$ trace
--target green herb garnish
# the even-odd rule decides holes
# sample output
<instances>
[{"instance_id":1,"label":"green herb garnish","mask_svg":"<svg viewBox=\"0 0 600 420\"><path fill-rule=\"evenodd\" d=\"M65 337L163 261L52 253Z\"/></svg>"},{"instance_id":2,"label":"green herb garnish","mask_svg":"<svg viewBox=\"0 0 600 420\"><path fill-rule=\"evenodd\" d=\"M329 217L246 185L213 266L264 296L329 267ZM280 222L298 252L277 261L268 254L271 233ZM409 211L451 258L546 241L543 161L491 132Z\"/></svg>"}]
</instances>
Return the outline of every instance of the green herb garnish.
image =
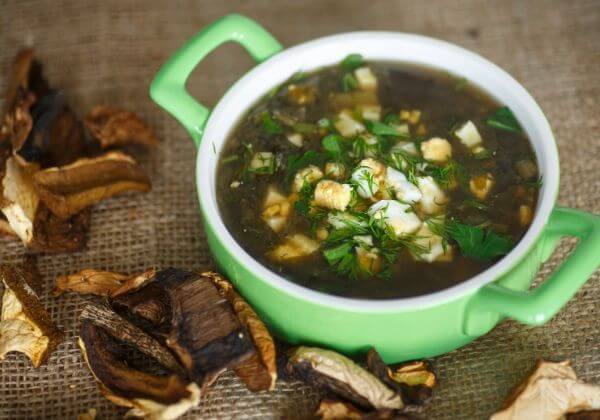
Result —
<instances>
[{"instance_id":1,"label":"green herb garnish","mask_svg":"<svg viewBox=\"0 0 600 420\"><path fill-rule=\"evenodd\" d=\"M340 66L343 70L348 72L353 70L363 65L364 64L364 60L361 54L351 54L347 56L341 61Z\"/></svg>"},{"instance_id":2,"label":"green herb garnish","mask_svg":"<svg viewBox=\"0 0 600 420\"><path fill-rule=\"evenodd\" d=\"M457 78L454 86L454 90L456 91L460 91L466 87L468 82L468 80L464 77L459 77L461 78Z\"/></svg>"},{"instance_id":3,"label":"green herb garnish","mask_svg":"<svg viewBox=\"0 0 600 420\"><path fill-rule=\"evenodd\" d=\"M495 112L486 119L486 123L490 126L500 130L508 131L513 132L522 132L521 126L516 118L512 112L508 107L502 107Z\"/></svg>"},{"instance_id":4,"label":"green herb garnish","mask_svg":"<svg viewBox=\"0 0 600 420\"><path fill-rule=\"evenodd\" d=\"M473 158L477 160L483 160L491 158L493 155L493 154L490 150L486 149L484 149L480 151L473 154Z\"/></svg>"},{"instance_id":5,"label":"green herb garnish","mask_svg":"<svg viewBox=\"0 0 600 420\"><path fill-rule=\"evenodd\" d=\"M349 92L357 89L358 87L358 82L352 73L346 73L342 78L341 82L342 90L342 91L347 92Z\"/></svg>"},{"instance_id":6,"label":"green herb garnish","mask_svg":"<svg viewBox=\"0 0 600 420\"><path fill-rule=\"evenodd\" d=\"M298 133L303 134L311 134L315 133L317 128L314 124L300 122L293 125L293 130Z\"/></svg>"},{"instance_id":7,"label":"green herb garnish","mask_svg":"<svg viewBox=\"0 0 600 420\"><path fill-rule=\"evenodd\" d=\"M332 129L333 125L332 121L328 118L320 118L322 119L318 120L316 125L320 128Z\"/></svg>"},{"instance_id":8,"label":"green herb garnish","mask_svg":"<svg viewBox=\"0 0 600 420\"><path fill-rule=\"evenodd\" d=\"M445 230L448 236L452 238L458 245L462 254L467 257L485 261L489 261L506 254L511 250L514 244L512 238L502 235L496 233L491 230L465 224L452 220L446 225Z\"/></svg>"},{"instance_id":9,"label":"green herb garnish","mask_svg":"<svg viewBox=\"0 0 600 420\"><path fill-rule=\"evenodd\" d=\"M303 154L293 154L288 156L286 168L286 176L285 180L286 184L289 184L297 172L301 169L306 167L310 165L322 166L327 159L327 155L317 152L313 150L309 150Z\"/></svg>"},{"instance_id":10,"label":"green herb garnish","mask_svg":"<svg viewBox=\"0 0 600 420\"><path fill-rule=\"evenodd\" d=\"M489 209L489 206L482 202L478 200L472 198L468 198L464 200L464 203L469 206L482 211L485 211Z\"/></svg>"},{"instance_id":11,"label":"green herb garnish","mask_svg":"<svg viewBox=\"0 0 600 420\"><path fill-rule=\"evenodd\" d=\"M226 164L237 161L239 159L239 155L234 154L223 158L222 158L221 162L223 163L221 164Z\"/></svg>"},{"instance_id":12,"label":"green herb garnish","mask_svg":"<svg viewBox=\"0 0 600 420\"><path fill-rule=\"evenodd\" d=\"M334 134L329 134L322 139L322 146L325 151L334 159L339 159L341 156L343 150L342 145L343 138L341 136Z\"/></svg>"},{"instance_id":13,"label":"green herb garnish","mask_svg":"<svg viewBox=\"0 0 600 420\"><path fill-rule=\"evenodd\" d=\"M398 132L396 128L387 124L375 121L366 120L365 124L368 130L373 134L379 136L380 136L408 137Z\"/></svg>"},{"instance_id":14,"label":"green herb garnish","mask_svg":"<svg viewBox=\"0 0 600 420\"><path fill-rule=\"evenodd\" d=\"M261 119L262 123L262 127L265 133L269 135L274 135L283 133L283 130L280 124L272 118L268 112L263 112Z\"/></svg>"}]
</instances>

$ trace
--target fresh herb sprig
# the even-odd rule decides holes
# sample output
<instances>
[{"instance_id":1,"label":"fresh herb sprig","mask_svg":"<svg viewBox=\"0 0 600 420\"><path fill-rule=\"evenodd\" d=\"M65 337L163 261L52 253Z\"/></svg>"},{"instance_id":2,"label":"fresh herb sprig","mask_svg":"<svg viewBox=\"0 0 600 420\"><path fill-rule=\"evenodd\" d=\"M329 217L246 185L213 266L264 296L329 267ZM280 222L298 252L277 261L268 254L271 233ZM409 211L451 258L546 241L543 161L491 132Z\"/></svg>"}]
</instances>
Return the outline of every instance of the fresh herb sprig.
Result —
<instances>
[{"instance_id":1,"label":"fresh herb sprig","mask_svg":"<svg viewBox=\"0 0 600 420\"><path fill-rule=\"evenodd\" d=\"M509 108L505 106L500 108L486 119L486 123L490 126L497 129L507 131L521 133L522 129L518 121L512 112Z\"/></svg>"}]
</instances>

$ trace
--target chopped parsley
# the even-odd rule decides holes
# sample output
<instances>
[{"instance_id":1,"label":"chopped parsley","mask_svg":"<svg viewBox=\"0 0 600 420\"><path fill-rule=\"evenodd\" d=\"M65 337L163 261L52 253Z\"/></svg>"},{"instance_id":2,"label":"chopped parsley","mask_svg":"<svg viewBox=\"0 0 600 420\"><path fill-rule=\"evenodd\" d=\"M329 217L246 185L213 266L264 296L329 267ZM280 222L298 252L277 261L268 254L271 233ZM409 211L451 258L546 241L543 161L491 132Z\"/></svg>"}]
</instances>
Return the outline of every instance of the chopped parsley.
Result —
<instances>
[{"instance_id":1,"label":"chopped parsley","mask_svg":"<svg viewBox=\"0 0 600 420\"><path fill-rule=\"evenodd\" d=\"M507 131L521 133L522 129L518 121L512 112L509 108L505 106L500 108L486 119L486 123L490 126L497 129Z\"/></svg>"}]
</instances>

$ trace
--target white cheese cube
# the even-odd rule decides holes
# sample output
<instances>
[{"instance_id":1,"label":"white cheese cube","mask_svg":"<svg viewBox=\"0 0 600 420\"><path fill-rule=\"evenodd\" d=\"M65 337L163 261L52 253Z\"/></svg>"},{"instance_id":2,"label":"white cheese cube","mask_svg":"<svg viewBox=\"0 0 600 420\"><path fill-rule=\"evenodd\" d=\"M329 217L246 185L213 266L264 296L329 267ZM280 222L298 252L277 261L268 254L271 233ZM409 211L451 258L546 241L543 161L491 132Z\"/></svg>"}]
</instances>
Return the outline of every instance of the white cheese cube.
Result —
<instances>
[{"instance_id":1,"label":"white cheese cube","mask_svg":"<svg viewBox=\"0 0 600 420\"><path fill-rule=\"evenodd\" d=\"M302 134L298 133L291 133L286 136L289 142L293 145L299 148L303 146L303 138Z\"/></svg>"},{"instance_id":2,"label":"white cheese cube","mask_svg":"<svg viewBox=\"0 0 600 420\"><path fill-rule=\"evenodd\" d=\"M294 234L285 238L283 243L277 246L272 250L267 253L267 256L278 261L283 261L296 259L308 256L319 249L319 243L304 235L300 234Z\"/></svg>"},{"instance_id":3,"label":"white cheese cube","mask_svg":"<svg viewBox=\"0 0 600 420\"><path fill-rule=\"evenodd\" d=\"M367 213L376 219L383 220L385 224L392 228L394 232L398 237L415 232L421 226L421 221L412 210L411 206L394 200L381 200L370 207Z\"/></svg>"},{"instance_id":4,"label":"white cheese cube","mask_svg":"<svg viewBox=\"0 0 600 420\"><path fill-rule=\"evenodd\" d=\"M314 194L314 204L321 207L335 210L344 211L350 202L352 197L352 187L347 184L341 184L337 182L329 180L321 180L316 186Z\"/></svg>"},{"instance_id":5,"label":"white cheese cube","mask_svg":"<svg viewBox=\"0 0 600 420\"><path fill-rule=\"evenodd\" d=\"M415 259L430 263L436 261L443 262L451 261L453 257L452 247L447 244L445 251L444 249L442 237L433 233L429 228L425 222L415 234L416 238L414 242L422 247L426 249L426 251L418 254L414 253L412 254Z\"/></svg>"},{"instance_id":6,"label":"white cheese cube","mask_svg":"<svg viewBox=\"0 0 600 420\"><path fill-rule=\"evenodd\" d=\"M325 166L325 176L336 179L342 179L345 175L346 168L345 167L342 163L334 162L328 162Z\"/></svg>"},{"instance_id":7,"label":"white cheese cube","mask_svg":"<svg viewBox=\"0 0 600 420\"><path fill-rule=\"evenodd\" d=\"M360 227L367 227L367 223L354 215L349 213L341 212L330 212L327 217L327 222L336 229L341 229L349 227L355 228Z\"/></svg>"},{"instance_id":8,"label":"white cheese cube","mask_svg":"<svg viewBox=\"0 0 600 420\"><path fill-rule=\"evenodd\" d=\"M377 89L377 79L369 67L360 67L354 71L354 75L358 82L360 90L371 91Z\"/></svg>"},{"instance_id":9,"label":"white cheese cube","mask_svg":"<svg viewBox=\"0 0 600 420\"><path fill-rule=\"evenodd\" d=\"M393 153L398 152L404 153L415 156L419 154L418 153L416 146L413 142L403 141L401 141L397 143L389 150Z\"/></svg>"},{"instance_id":10,"label":"white cheese cube","mask_svg":"<svg viewBox=\"0 0 600 420\"><path fill-rule=\"evenodd\" d=\"M371 235L358 235L353 237L354 241L359 245L365 247L372 247L373 245L373 239Z\"/></svg>"},{"instance_id":11,"label":"white cheese cube","mask_svg":"<svg viewBox=\"0 0 600 420\"><path fill-rule=\"evenodd\" d=\"M391 167L387 167L386 174L386 185L394 191L397 199L403 202L412 204L421 200L422 194L418 187L410 182L408 180L404 174Z\"/></svg>"},{"instance_id":12,"label":"white cheese cube","mask_svg":"<svg viewBox=\"0 0 600 420\"><path fill-rule=\"evenodd\" d=\"M345 111L340 112L334 122L334 126L340 133L344 137L353 137L365 131L365 126L361 123L355 120L352 115L348 110L343 110Z\"/></svg>"},{"instance_id":13,"label":"white cheese cube","mask_svg":"<svg viewBox=\"0 0 600 420\"><path fill-rule=\"evenodd\" d=\"M446 195L443 191L431 176L424 177L417 177L417 185L421 192L422 196L420 203L421 210L426 214L434 214L438 213L444 209L444 207L448 200Z\"/></svg>"},{"instance_id":14,"label":"white cheese cube","mask_svg":"<svg viewBox=\"0 0 600 420\"><path fill-rule=\"evenodd\" d=\"M291 204L288 199L277 190L274 186L270 186L267 191L267 194L263 203L262 219L276 232L280 232L284 228L291 210Z\"/></svg>"},{"instance_id":15,"label":"white cheese cube","mask_svg":"<svg viewBox=\"0 0 600 420\"><path fill-rule=\"evenodd\" d=\"M421 151L425 160L442 163L447 161L452 155L452 148L449 142L445 139L437 137L435 137L421 143Z\"/></svg>"},{"instance_id":16,"label":"white cheese cube","mask_svg":"<svg viewBox=\"0 0 600 420\"><path fill-rule=\"evenodd\" d=\"M271 173L274 168L275 162L273 153L269 152L258 152L253 155L249 165L249 168L256 173Z\"/></svg>"},{"instance_id":17,"label":"white cheese cube","mask_svg":"<svg viewBox=\"0 0 600 420\"><path fill-rule=\"evenodd\" d=\"M472 148L482 143L482 139L480 134L477 128L472 121L469 120L458 129L454 133L460 140L467 148Z\"/></svg>"},{"instance_id":18,"label":"white cheese cube","mask_svg":"<svg viewBox=\"0 0 600 420\"><path fill-rule=\"evenodd\" d=\"M297 172L294 178L293 185L293 191L297 192L301 190L305 183L310 184L314 184L323 177L323 173L320 168L314 165L310 165L307 167L302 169Z\"/></svg>"},{"instance_id":19,"label":"white cheese cube","mask_svg":"<svg viewBox=\"0 0 600 420\"><path fill-rule=\"evenodd\" d=\"M354 182L357 188L357 193L363 198L372 198L379 190L379 181L372 168L365 166L360 166L354 170L351 176L352 181Z\"/></svg>"},{"instance_id":20,"label":"white cheese cube","mask_svg":"<svg viewBox=\"0 0 600 420\"><path fill-rule=\"evenodd\" d=\"M491 173L487 173L471 178L469 184L470 190L473 195L480 200L485 200L494 185L494 181L493 177Z\"/></svg>"},{"instance_id":21,"label":"white cheese cube","mask_svg":"<svg viewBox=\"0 0 600 420\"><path fill-rule=\"evenodd\" d=\"M375 121L379 121L381 117L381 106L377 105L358 105L358 109L361 114L363 119L368 120Z\"/></svg>"}]
</instances>

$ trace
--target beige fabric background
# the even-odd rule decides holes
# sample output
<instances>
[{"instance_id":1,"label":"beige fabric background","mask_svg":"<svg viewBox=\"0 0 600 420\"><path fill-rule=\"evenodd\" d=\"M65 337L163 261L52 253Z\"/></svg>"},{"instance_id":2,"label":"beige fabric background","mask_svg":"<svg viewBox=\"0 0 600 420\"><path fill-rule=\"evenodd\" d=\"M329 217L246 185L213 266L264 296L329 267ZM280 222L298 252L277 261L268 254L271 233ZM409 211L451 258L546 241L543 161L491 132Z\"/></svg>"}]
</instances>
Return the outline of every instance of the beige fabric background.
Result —
<instances>
[{"instance_id":1,"label":"beige fabric background","mask_svg":"<svg viewBox=\"0 0 600 420\"><path fill-rule=\"evenodd\" d=\"M153 178L154 190L149 195L114 199L94 208L92 238L87 251L71 255L45 256L39 259L48 292L56 275L91 267L131 272L153 264L163 266L198 267L211 265L199 218L194 185L194 147L182 128L148 99L148 85L160 65L189 37L205 25L228 12L237 11L257 19L286 46L336 32L371 29L414 32L444 39L475 51L497 63L521 81L543 107L556 134L562 159L560 203L600 214L600 1L332 1L134 1L0 1L0 69L4 76L14 53L23 45L34 45L53 86L62 87L80 115L99 103L116 105L140 111L154 126L162 139L159 149L141 160ZM441 383L434 396L419 413L428 418L483 418L499 407L508 390L518 382L538 358L570 358L581 379L600 384L600 284L598 271L559 315L543 327L527 328L508 321L467 347L434 359ZM13 354L0 364L0 419L51 418L70 419L90 408L98 408L99 418L115 418L123 413L101 397L74 344L82 298L71 296L54 299L48 296L43 299L57 323L67 331L67 338L46 365L35 371L23 355ZM229 373L220 379L189 418L294 418L310 416L318 400L318 392L300 384L279 384L274 393L251 394ZM210 56L192 77L192 91L206 103L214 104L225 89L251 66L251 61L238 46L225 46ZM0 261L20 260L24 252L19 244L1 239ZM546 276L572 245L567 242L541 274ZM5 88L5 79L0 77L0 90Z\"/></svg>"}]
</instances>

